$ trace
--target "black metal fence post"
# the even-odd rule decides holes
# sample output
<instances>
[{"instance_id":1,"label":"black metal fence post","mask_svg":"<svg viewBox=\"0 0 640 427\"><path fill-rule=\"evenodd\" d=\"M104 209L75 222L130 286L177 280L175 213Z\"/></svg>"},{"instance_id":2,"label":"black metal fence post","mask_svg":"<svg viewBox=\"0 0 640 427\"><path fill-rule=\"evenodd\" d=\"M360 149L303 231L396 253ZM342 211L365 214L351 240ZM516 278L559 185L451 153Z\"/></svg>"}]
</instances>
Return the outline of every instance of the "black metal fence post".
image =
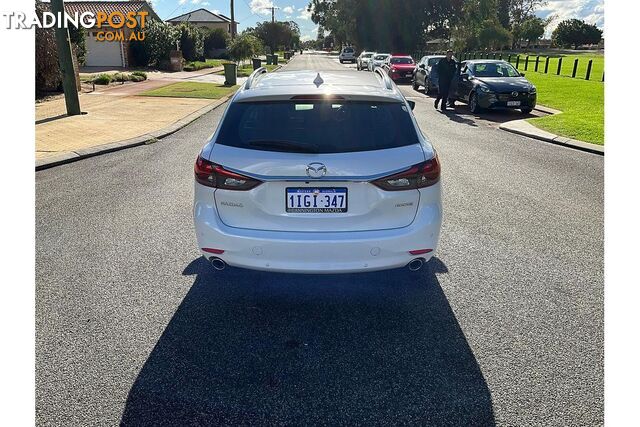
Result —
<instances>
[{"instance_id":1,"label":"black metal fence post","mask_svg":"<svg viewBox=\"0 0 640 427\"><path fill-rule=\"evenodd\" d=\"M502 52L500 52L499 57L500 60L503 60L503 56Z\"/></svg>"},{"instance_id":2,"label":"black metal fence post","mask_svg":"<svg viewBox=\"0 0 640 427\"><path fill-rule=\"evenodd\" d=\"M508 55L508 60L507 60L510 64L511 62L511 54Z\"/></svg>"},{"instance_id":3,"label":"black metal fence post","mask_svg":"<svg viewBox=\"0 0 640 427\"><path fill-rule=\"evenodd\" d=\"M520 68L519 67L520 57L518 54L516 57L516 69Z\"/></svg>"},{"instance_id":4,"label":"black metal fence post","mask_svg":"<svg viewBox=\"0 0 640 427\"><path fill-rule=\"evenodd\" d=\"M548 72L548 70L550 58L551 57L547 56L545 61L545 65L544 72L546 75Z\"/></svg>"},{"instance_id":5,"label":"black metal fence post","mask_svg":"<svg viewBox=\"0 0 640 427\"><path fill-rule=\"evenodd\" d=\"M557 69L557 73L555 74L559 75L561 74L562 62L563 58L561 57L559 57Z\"/></svg>"},{"instance_id":6,"label":"black metal fence post","mask_svg":"<svg viewBox=\"0 0 640 427\"><path fill-rule=\"evenodd\" d=\"M586 77L585 75L585 80L589 80L592 68L592 64L593 60L591 59L590 59L587 66Z\"/></svg>"},{"instance_id":7,"label":"black metal fence post","mask_svg":"<svg viewBox=\"0 0 640 427\"><path fill-rule=\"evenodd\" d=\"M572 73L572 78L575 78L576 76L577 69L578 63L578 58L575 58Z\"/></svg>"},{"instance_id":8,"label":"black metal fence post","mask_svg":"<svg viewBox=\"0 0 640 427\"><path fill-rule=\"evenodd\" d=\"M604 82L605 80L605 72L603 71L602 77L601 81Z\"/></svg>"},{"instance_id":9,"label":"black metal fence post","mask_svg":"<svg viewBox=\"0 0 640 427\"><path fill-rule=\"evenodd\" d=\"M528 69L529 56L527 55L525 59L525 63L524 70L527 71Z\"/></svg>"},{"instance_id":10,"label":"black metal fence post","mask_svg":"<svg viewBox=\"0 0 640 427\"><path fill-rule=\"evenodd\" d=\"M536 56L535 68L535 72L538 72L539 62L539 60L540 56L538 56L540 55Z\"/></svg>"}]
</instances>

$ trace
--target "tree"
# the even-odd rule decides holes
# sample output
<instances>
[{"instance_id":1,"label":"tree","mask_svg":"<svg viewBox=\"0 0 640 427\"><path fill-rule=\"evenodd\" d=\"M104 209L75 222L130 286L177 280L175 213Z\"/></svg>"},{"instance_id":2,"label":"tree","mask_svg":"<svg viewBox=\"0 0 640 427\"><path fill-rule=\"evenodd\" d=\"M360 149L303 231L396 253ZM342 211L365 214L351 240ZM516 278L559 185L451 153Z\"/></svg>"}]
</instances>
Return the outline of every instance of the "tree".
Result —
<instances>
[{"instance_id":1,"label":"tree","mask_svg":"<svg viewBox=\"0 0 640 427\"><path fill-rule=\"evenodd\" d=\"M220 49L226 49L230 42L230 35L225 29L221 28L216 28L212 30L205 30L204 45L205 53L213 50Z\"/></svg>"},{"instance_id":2,"label":"tree","mask_svg":"<svg viewBox=\"0 0 640 427\"><path fill-rule=\"evenodd\" d=\"M274 22L266 21L257 24L255 28L248 29L244 32L251 34L260 39L263 44L264 45L270 48L271 52L275 52L281 48L288 47L288 48L296 46L299 44L300 36L298 25L294 22Z\"/></svg>"},{"instance_id":3,"label":"tree","mask_svg":"<svg viewBox=\"0 0 640 427\"><path fill-rule=\"evenodd\" d=\"M180 30L176 27L160 21L150 20L145 27L145 40L141 42L144 49L145 55L150 65L159 65L164 61L168 61L171 51L178 48L178 44L181 34Z\"/></svg>"},{"instance_id":4,"label":"tree","mask_svg":"<svg viewBox=\"0 0 640 427\"><path fill-rule=\"evenodd\" d=\"M178 26L180 33L180 49L182 52L184 58L188 61L196 61L204 59L204 34L200 29L189 23L183 23Z\"/></svg>"},{"instance_id":5,"label":"tree","mask_svg":"<svg viewBox=\"0 0 640 427\"><path fill-rule=\"evenodd\" d=\"M533 16L527 19L520 24L515 24L513 27L513 33L514 41L516 42L527 41L527 47L529 47L531 43L537 41L543 36L547 22L541 18Z\"/></svg>"},{"instance_id":6,"label":"tree","mask_svg":"<svg viewBox=\"0 0 640 427\"><path fill-rule=\"evenodd\" d=\"M235 38L229 45L228 50L229 57L236 62L238 62L252 57L261 51L262 44L256 37L250 34L244 33Z\"/></svg>"},{"instance_id":7,"label":"tree","mask_svg":"<svg viewBox=\"0 0 640 427\"><path fill-rule=\"evenodd\" d=\"M479 45L478 47L485 48L492 50L502 49L502 48L511 44L511 33L505 28L495 19L488 19L483 21L478 30L477 37Z\"/></svg>"},{"instance_id":8,"label":"tree","mask_svg":"<svg viewBox=\"0 0 640 427\"><path fill-rule=\"evenodd\" d=\"M552 39L555 45L565 47L574 47L576 50L580 45L587 44L596 44L600 42L602 35L602 31L592 24L587 24L585 21L576 19L570 19L560 22L552 34Z\"/></svg>"}]
</instances>

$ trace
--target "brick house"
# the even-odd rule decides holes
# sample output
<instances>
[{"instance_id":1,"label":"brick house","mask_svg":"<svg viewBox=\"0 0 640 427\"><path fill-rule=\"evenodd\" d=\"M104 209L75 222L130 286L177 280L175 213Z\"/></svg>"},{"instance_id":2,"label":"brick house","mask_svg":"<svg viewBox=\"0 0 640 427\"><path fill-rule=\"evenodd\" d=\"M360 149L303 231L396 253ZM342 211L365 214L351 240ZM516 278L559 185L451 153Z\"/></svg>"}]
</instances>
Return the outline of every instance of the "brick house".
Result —
<instances>
[{"instance_id":1,"label":"brick house","mask_svg":"<svg viewBox=\"0 0 640 427\"><path fill-rule=\"evenodd\" d=\"M86 55L85 66L108 67L128 67L133 61L129 47L129 37L132 32L140 29L130 29L124 26L120 29L114 29L104 25L100 28L86 29ZM66 0L64 4L66 13L71 15L75 13L81 14L87 12L97 13L102 12L109 14L113 12L119 12L125 15L130 12L136 13L142 11L149 12L146 19L162 20L145 0L128 0L112 1L96 0L74 1ZM96 39L100 32L112 32L121 30L124 34L124 40L106 40L100 41ZM119 18L114 18L114 24L119 24Z\"/></svg>"},{"instance_id":2,"label":"brick house","mask_svg":"<svg viewBox=\"0 0 640 427\"><path fill-rule=\"evenodd\" d=\"M187 22L195 26L208 28L210 29L221 28L225 30L231 35L231 19L221 14L211 12L203 8L201 8L167 20L166 22L175 25ZM234 22L235 33L237 34L237 26L238 22Z\"/></svg>"}]
</instances>

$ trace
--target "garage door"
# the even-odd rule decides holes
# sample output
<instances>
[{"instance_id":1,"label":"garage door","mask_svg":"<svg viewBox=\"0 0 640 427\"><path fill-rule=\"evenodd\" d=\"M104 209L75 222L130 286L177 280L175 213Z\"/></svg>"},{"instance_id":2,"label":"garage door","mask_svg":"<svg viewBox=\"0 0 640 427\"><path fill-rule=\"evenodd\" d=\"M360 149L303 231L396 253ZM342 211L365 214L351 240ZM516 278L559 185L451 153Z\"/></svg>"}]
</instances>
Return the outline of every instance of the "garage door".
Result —
<instances>
[{"instance_id":1,"label":"garage door","mask_svg":"<svg viewBox=\"0 0 640 427\"><path fill-rule=\"evenodd\" d=\"M120 43L119 41L96 41L95 37L92 34L87 36L86 41L86 66L113 66L122 67L123 65Z\"/></svg>"}]
</instances>

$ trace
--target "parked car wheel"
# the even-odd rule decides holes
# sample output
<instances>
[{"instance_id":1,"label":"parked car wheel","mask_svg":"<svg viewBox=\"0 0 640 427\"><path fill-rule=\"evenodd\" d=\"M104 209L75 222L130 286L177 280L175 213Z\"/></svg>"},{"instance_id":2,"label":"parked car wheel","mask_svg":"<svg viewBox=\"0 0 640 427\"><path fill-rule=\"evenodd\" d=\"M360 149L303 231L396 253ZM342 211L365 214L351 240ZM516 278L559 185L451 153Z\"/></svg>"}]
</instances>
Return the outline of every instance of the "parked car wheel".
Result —
<instances>
[{"instance_id":1,"label":"parked car wheel","mask_svg":"<svg viewBox=\"0 0 640 427\"><path fill-rule=\"evenodd\" d=\"M418 91L420 86L415 79L415 76L414 79L412 81L412 86L413 90Z\"/></svg>"},{"instance_id":2,"label":"parked car wheel","mask_svg":"<svg viewBox=\"0 0 640 427\"><path fill-rule=\"evenodd\" d=\"M431 85L430 81L426 78L425 79L425 93L426 95L430 95L432 92Z\"/></svg>"},{"instance_id":3,"label":"parked car wheel","mask_svg":"<svg viewBox=\"0 0 640 427\"><path fill-rule=\"evenodd\" d=\"M339 61L342 65L344 62L344 61L340 59Z\"/></svg>"},{"instance_id":4,"label":"parked car wheel","mask_svg":"<svg viewBox=\"0 0 640 427\"><path fill-rule=\"evenodd\" d=\"M521 109L521 111L523 114L527 114L531 113L532 109L533 108L525 108Z\"/></svg>"},{"instance_id":5,"label":"parked car wheel","mask_svg":"<svg viewBox=\"0 0 640 427\"><path fill-rule=\"evenodd\" d=\"M478 103L477 95L474 91L470 96L469 105L470 111L475 114L480 112L480 107Z\"/></svg>"}]
</instances>

